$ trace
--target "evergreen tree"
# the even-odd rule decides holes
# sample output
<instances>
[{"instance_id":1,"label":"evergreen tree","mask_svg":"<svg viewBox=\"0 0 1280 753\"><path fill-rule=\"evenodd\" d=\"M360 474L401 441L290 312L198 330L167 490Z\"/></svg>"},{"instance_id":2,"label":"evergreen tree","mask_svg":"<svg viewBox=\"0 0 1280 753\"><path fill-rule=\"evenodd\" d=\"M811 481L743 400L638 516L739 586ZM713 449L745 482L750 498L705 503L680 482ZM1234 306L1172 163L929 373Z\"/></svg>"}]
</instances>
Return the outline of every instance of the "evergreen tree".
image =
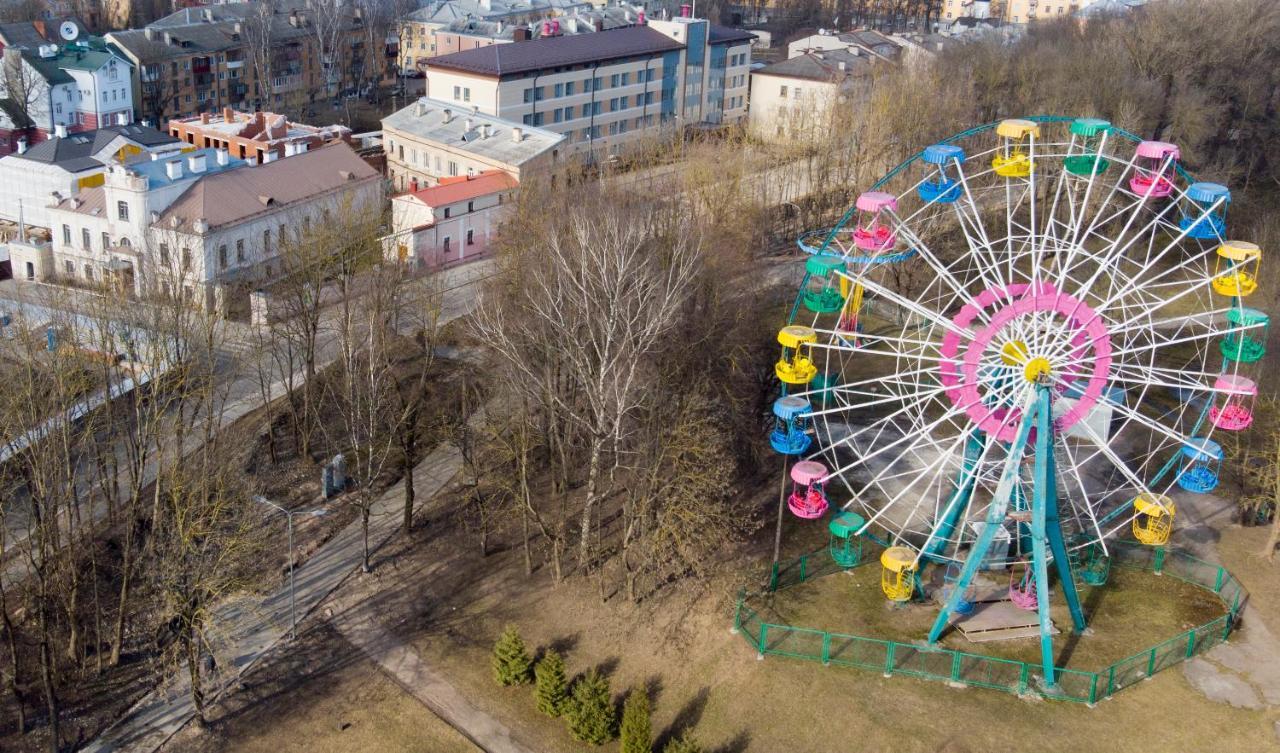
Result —
<instances>
[{"instance_id":1,"label":"evergreen tree","mask_svg":"<svg viewBox=\"0 0 1280 753\"><path fill-rule=\"evenodd\" d=\"M608 681L593 668L573 686L572 699L568 707L566 715L571 733L575 739L597 745L606 743L614 738L615 714Z\"/></svg>"},{"instance_id":2,"label":"evergreen tree","mask_svg":"<svg viewBox=\"0 0 1280 753\"><path fill-rule=\"evenodd\" d=\"M624 704L622 719L620 727L621 753L652 753L652 731L650 717L650 707L647 693L642 689L633 688L629 693Z\"/></svg>"},{"instance_id":3,"label":"evergreen tree","mask_svg":"<svg viewBox=\"0 0 1280 753\"><path fill-rule=\"evenodd\" d=\"M704 748L690 732L685 731L678 737L671 740L663 749L663 753L704 753Z\"/></svg>"},{"instance_id":4,"label":"evergreen tree","mask_svg":"<svg viewBox=\"0 0 1280 753\"><path fill-rule=\"evenodd\" d=\"M565 713L568 700L568 683L564 661L555 650L549 649L535 667L535 693L538 711L553 717L557 717Z\"/></svg>"},{"instance_id":5,"label":"evergreen tree","mask_svg":"<svg viewBox=\"0 0 1280 753\"><path fill-rule=\"evenodd\" d=\"M529 681L532 662L517 628L513 625L508 625L494 646L492 662L495 678L499 685L505 686L525 684Z\"/></svg>"}]
</instances>

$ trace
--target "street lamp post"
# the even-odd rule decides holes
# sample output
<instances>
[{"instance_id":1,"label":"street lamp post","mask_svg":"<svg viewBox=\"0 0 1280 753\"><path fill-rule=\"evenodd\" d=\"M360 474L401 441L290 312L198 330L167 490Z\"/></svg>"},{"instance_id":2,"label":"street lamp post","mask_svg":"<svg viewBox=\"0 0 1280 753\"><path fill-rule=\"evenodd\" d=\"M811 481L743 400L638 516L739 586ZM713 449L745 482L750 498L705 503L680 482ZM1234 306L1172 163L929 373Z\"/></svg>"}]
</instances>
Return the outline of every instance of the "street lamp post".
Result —
<instances>
[{"instance_id":1,"label":"street lamp post","mask_svg":"<svg viewBox=\"0 0 1280 753\"><path fill-rule=\"evenodd\" d=\"M293 515L307 515L318 517L325 515L326 511L322 509L318 509L307 511L291 511L272 501L260 495L254 495L253 500L258 503L267 505L285 515L287 523L289 584L290 600L291 626L290 637L296 640L296 607L294 569L293 534Z\"/></svg>"}]
</instances>

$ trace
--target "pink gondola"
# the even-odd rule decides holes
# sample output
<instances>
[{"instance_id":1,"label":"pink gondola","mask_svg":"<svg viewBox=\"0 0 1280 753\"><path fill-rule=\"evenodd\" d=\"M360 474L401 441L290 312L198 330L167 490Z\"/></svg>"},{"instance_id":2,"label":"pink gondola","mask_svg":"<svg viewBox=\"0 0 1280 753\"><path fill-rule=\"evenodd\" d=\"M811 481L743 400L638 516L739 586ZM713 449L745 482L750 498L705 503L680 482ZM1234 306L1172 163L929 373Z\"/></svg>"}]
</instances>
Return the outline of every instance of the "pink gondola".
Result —
<instances>
[{"instance_id":1,"label":"pink gondola","mask_svg":"<svg viewBox=\"0 0 1280 753\"><path fill-rule=\"evenodd\" d=\"M1214 389L1221 397L1223 404L1211 407L1209 416L1212 423L1218 428L1230 431L1239 431L1249 427L1253 420L1253 404L1258 391L1256 383L1243 376L1224 374L1215 378Z\"/></svg>"},{"instance_id":2,"label":"pink gondola","mask_svg":"<svg viewBox=\"0 0 1280 753\"><path fill-rule=\"evenodd\" d=\"M889 193L874 191L862 193L857 199L855 205L860 215L853 237L855 246L863 250L877 253L892 249L896 240L895 232L882 220L884 211L897 211L896 197Z\"/></svg>"},{"instance_id":3,"label":"pink gondola","mask_svg":"<svg viewBox=\"0 0 1280 753\"><path fill-rule=\"evenodd\" d=\"M1130 180L1130 189L1140 196L1158 198L1169 197L1174 191L1173 179L1176 174L1175 166L1180 157L1180 150L1176 145L1157 141L1143 141L1137 146L1134 173ZM1169 159L1169 165L1164 163Z\"/></svg>"},{"instance_id":4,"label":"pink gondola","mask_svg":"<svg viewBox=\"0 0 1280 753\"><path fill-rule=\"evenodd\" d=\"M788 506L792 513L803 519L815 519L821 517L829 507L824 488L827 470L823 464L813 461L800 461L793 466L790 473L793 483L793 488L788 500Z\"/></svg>"},{"instance_id":5,"label":"pink gondola","mask_svg":"<svg viewBox=\"0 0 1280 753\"><path fill-rule=\"evenodd\" d=\"M1034 611L1038 609L1038 594L1033 573L1031 567L1025 567L1020 578L1016 571L1011 573L1010 585L1008 591L1009 598L1014 605L1023 610Z\"/></svg>"}]
</instances>

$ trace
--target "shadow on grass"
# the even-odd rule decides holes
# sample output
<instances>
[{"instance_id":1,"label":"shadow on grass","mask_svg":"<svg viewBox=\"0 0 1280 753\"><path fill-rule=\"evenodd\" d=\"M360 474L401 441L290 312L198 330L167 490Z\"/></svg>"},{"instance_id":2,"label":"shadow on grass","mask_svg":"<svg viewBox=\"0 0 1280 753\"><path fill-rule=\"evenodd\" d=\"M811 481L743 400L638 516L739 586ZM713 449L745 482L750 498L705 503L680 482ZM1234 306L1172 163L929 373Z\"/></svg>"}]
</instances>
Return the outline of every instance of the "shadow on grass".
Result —
<instances>
[{"instance_id":1,"label":"shadow on grass","mask_svg":"<svg viewBox=\"0 0 1280 753\"><path fill-rule=\"evenodd\" d=\"M669 725L658 735L654 746L655 750L662 750L673 739L684 733L693 729L701 719L710 695L710 688L704 685L680 710Z\"/></svg>"}]
</instances>

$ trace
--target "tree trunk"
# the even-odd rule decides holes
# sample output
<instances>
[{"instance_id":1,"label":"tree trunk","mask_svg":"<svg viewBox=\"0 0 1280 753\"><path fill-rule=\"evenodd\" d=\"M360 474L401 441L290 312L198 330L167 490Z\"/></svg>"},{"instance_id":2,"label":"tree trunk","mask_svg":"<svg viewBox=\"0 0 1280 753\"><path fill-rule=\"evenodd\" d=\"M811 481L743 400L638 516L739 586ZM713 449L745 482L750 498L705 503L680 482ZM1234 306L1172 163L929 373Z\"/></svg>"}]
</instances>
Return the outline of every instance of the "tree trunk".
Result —
<instances>
[{"instance_id":1,"label":"tree trunk","mask_svg":"<svg viewBox=\"0 0 1280 753\"><path fill-rule=\"evenodd\" d=\"M2 622L10 655L11 669L8 680L9 690L14 702L16 713L16 727L19 735L26 734L25 701L20 686L20 657L18 650L15 627L9 615L7 607L7 596L2 583L0 583L0 622Z\"/></svg>"},{"instance_id":2,"label":"tree trunk","mask_svg":"<svg viewBox=\"0 0 1280 753\"><path fill-rule=\"evenodd\" d=\"M127 607L131 585L131 562L133 543L133 537L136 521L131 518L127 524L124 544L122 548L121 581L118 603L118 611L116 617L109 666L113 667L118 666L121 658L122 648L126 628L128 611Z\"/></svg>"},{"instance_id":3,"label":"tree trunk","mask_svg":"<svg viewBox=\"0 0 1280 753\"><path fill-rule=\"evenodd\" d=\"M41 669L41 678L45 699L49 730L49 749L51 753L59 753L60 747L59 720L60 712L54 681L53 652L50 639L50 631L46 606L44 606L46 597L42 594L41 605L37 608L40 633L39 654Z\"/></svg>"},{"instance_id":4,"label":"tree trunk","mask_svg":"<svg viewBox=\"0 0 1280 753\"><path fill-rule=\"evenodd\" d=\"M414 481L414 465L412 455L406 451L404 466L404 497L403 520L403 531L407 536L413 527L413 517L416 492Z\"/></svg>"},{"instance_id":5,"label":"tree trunk","mask_svg":"<svg viewBox=\"0 0 1280 753\"><path fill-rule=\"evenodd\" d=\"M362 536L363 544L362 567L362 572L367 573L371 572L370 561L369 534L369 522L371 510L367 503L361 507Z\"/></svg>"},{"instance_id":6,"label":"tree trunk","mask_svg":"<svg viewBox=\"0 0 1280 753\"><path fill-rule=\"evenodd\" d=\"M580 527L579 566L585 572L589 560L593 513L597 500L601 462L603 447L603 439L599 437L592 437L588 471L588 481Z\"/></svg>"},{"instance_id":7,"label":"tree trunk","mask_svg":"<svg viewBox=\"0 0 1280 753\"><path fill-rule=\"evenodd\" d=\"M188 628L183 640L186 648L188 670L191 689L191 698L196 711L196 722L198 727L204 728L207 722L199 661L199 643L194 636L194 628Z\"/></svg>"}]
</instances>

